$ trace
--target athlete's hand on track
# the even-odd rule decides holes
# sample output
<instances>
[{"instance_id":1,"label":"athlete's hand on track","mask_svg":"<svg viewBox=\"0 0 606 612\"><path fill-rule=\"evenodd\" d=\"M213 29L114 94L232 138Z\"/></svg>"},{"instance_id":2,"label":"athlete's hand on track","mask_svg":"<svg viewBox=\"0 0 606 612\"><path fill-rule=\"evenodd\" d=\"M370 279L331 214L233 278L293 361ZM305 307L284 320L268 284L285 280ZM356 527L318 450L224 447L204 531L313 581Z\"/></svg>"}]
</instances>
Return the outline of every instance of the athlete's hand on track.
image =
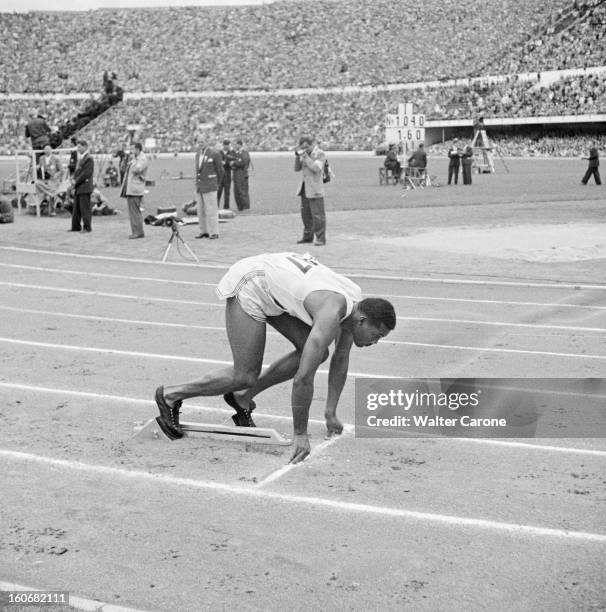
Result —
<instances>
[{"instance_id":1,"label":"athlete's hand on track","mask_svg":"<svg viewBox=\"0 0 606 612\"><path fill-rule=\"evenodd\" d=\"M334 415L326 416L326 421L327 431L326 438L330 438L336 435L342 434L343 430L343 425L338 418Z\"/></svg>"},{"instance_id":2,"label":"athlete's hand on track","mask_svg":"<svg viewBox=\"0 0 606 612\"><path fill-rule=\"evenodd\" d=\"M294 450L289 462L294 464L298 463L302 461L309 455L311 450L309 440L308 434L302 434L300 435L295 435L293 442L294 446Z\"/></svg>"}]
</instances>

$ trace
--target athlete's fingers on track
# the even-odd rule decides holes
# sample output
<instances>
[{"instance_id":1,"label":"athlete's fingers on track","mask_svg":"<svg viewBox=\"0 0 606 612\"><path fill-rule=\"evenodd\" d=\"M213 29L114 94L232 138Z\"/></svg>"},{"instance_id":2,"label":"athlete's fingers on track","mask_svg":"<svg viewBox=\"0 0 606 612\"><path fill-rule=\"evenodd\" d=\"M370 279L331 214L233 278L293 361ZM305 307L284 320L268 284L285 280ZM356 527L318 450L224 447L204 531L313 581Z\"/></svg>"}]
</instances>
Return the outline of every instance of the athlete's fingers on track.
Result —
<instances>
[{"instance_id":1,"label":"athlete's fingers on track","mask_svg":"<svg viewBox=\"0 0 606 612\"><path fill-rule=\"evenodd\" d=\"M296 464L302 462L310 453L310 449L302 448L301 449L297 448L293 453L290 460L289 459L289 464Z\"/></svg>"}]
</instances>

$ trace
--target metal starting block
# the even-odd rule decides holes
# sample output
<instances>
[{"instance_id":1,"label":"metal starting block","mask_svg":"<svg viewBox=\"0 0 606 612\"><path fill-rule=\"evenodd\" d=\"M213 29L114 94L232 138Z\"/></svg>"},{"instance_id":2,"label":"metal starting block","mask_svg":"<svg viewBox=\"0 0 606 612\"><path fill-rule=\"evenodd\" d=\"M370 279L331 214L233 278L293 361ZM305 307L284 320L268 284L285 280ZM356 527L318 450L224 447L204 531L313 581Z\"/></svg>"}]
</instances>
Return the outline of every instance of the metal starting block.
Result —
<instances>
[{"instance_id":1,"label":"metal starting block","mask_svg":"<svg viewBox=\"0 0 606 612\"><path fill-rule=\"evenodd\" d=\"M181 422L180 426L186 437L207 437L219 440L244 441L244 442L286 446L292 444L292 440L283 436L273 428L244 427L188 422ZM139 439L170 440L160 427L156 418L152 418L143 425L135 428L134 438Z\"/></svg>"}]
</instances>

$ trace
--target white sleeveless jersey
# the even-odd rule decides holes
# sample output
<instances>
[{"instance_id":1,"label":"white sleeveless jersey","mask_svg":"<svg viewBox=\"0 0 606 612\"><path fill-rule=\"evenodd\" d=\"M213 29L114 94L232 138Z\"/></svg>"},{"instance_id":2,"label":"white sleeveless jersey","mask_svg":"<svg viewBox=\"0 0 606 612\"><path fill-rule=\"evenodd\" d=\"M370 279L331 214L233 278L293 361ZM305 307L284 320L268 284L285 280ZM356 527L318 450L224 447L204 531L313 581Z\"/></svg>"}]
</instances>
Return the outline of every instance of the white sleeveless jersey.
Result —
<instances>
[{"instance_id":1,"label":"white sleeveless jersey","mask_svg":"<svg viewBox=\"0 0 606 612\"><path fill-rule=\"evenodd\" d=\"M284 309L287 313L310 325L314 322L304 306L304 300L311 292L319 290L327 290L343 295L346 301L346 311L343 320L351 314L354 304L362 299L361 290L359 286L344 276L321 264L309 254L302 255L293 253L278 253L261 255L267 283L271 296L280 308Z\"/></svg>"}]
</instances>

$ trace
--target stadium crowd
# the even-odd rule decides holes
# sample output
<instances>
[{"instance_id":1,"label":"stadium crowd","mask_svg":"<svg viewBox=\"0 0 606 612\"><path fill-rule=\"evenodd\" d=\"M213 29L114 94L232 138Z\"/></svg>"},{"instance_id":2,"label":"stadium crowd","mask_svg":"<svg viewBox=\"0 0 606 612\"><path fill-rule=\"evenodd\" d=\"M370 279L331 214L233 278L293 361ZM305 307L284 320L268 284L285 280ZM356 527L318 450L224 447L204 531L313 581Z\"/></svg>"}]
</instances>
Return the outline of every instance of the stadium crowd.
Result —
<instances>
[{"instance_id":1,"label":"stadium crowd","mask_svg":"<svg viewBox=\"0 0 606 612\"><path fill-rule=\"evenodd\" d=\"M406 91L381 87L389 84L474 74L485 57L494 57L479 71L484 74L606 64L604 39L606 0L562 0L536 5L519 0L499 4L473 0L455 9L450 2L432 0L403 12L400 4L385 0L320 0L316 2L278 2L260 6L152 9L121 9L74 12L0 13L0 22L8 35L0 38L0 85L9 95L0 98L0 155L29 147L24 128L34 108L58 131L92 102L102 73L109 65L119 71L120 85L134 94L80 131L96 152L116 150L127 137L127 126L139 125L138 139L156 138L157 150L176 153L193 149L198 128L210 127L217 138L242 136L254 150L289 150L298 133L313 133L327 150L370 150L382 140L384 117L406 98L429 120L540 116L606 113L606 81L602 73L567 76L545 87L534 73L531 79L510 76L500 81L463 79L464 85L422 86ZM48 96L36 101L19 99L19 92L84 92L91 92L88 100ZM214 89L190 98L186 92ZM279 90L311 86L314 91ZM170 91L184 92L176 97L164 97ZM529 32L525 42L518 33ZM495 23L501 35L494 36Z\"/></svg>"},{"instance_id":2,"label":"stadium crowd","mask_svg":"<svg viewBox=\"0 0 606 612\"><path fill-rule=\"evenodd\" d=\"M291 95L266 94L262 95L164 98L160 96L127 99L84 129L81 134L92 143L92 151L111 151L127 134L127 125L140 125L138 138L155 137L158 151L177 152L193 150L196 131L201 126L211 126L218 139L229 133L232 137L242 136L256 150L287 150L292 148L295 136L300 133L315 133L327 150L370 150L381 140L383 123L387 113L394 112L404 92L372 89L358 92L322 93ZM537 81L522 81L515 78L491 84L481 81L468 85L449 87L417 88L405 94L428 119L463 119L481 115L485 117L519 117L606 113L606 79L601 74L562 78L547 87L540 87ZM25 104L20 100L0 100L1 117L0 154L10 154L19 148L27 147L23 131L33 103ZM47 100L38 106L51 125L60 125L79 110L86 100Z\"/></svg>"},{"instance_id":3,"label":"stadium crowd","mask_svg":"<svg viewBox=\"0 0 606 612\"><path fill-rule=\"evenodd\" d=\"M515 74L529 72L598 66L606 65L606 2L601 0L571 2L568 7L559 9L544 26L529 32L523 45L517 47L515 54L505 53L484 65L473 74Z\"/></svg>"},{"instance_id":4,"label":"stadium crowd","mask_svg":"<svg viewBox=\"0 0 606 612\"><path fill-rule=\"evenodd\" d=\"M538 45L538 40L548 40L544 24L554 24L575 5L575 0L553 0L547 3L530 3L525 0L502 2L434 0L404 5L392 0L319 0L315 2L278 2L255 6L205 7L179 7L152 9L111 9L65 12L0 13L3 35L0 39L0 91L14 93L61 92L65 93L97 91L98 75L108 66L116 66L124 91L192 91L323 87L429 81L469 75L488 58L499 58L499 74L519 72L518 62L524 61L538 69L569 67L572 48L579 47L573 56L578 66L586 65L585 40L575 38L576 29L591 28L594 21L602 23L604 8L599 0L587 0L566 31L559 33L557 42ZM537 47L530 49L522 34L527 32ZM521 60L523 49L535 60Z\"/></svg>"}]
</instances>

